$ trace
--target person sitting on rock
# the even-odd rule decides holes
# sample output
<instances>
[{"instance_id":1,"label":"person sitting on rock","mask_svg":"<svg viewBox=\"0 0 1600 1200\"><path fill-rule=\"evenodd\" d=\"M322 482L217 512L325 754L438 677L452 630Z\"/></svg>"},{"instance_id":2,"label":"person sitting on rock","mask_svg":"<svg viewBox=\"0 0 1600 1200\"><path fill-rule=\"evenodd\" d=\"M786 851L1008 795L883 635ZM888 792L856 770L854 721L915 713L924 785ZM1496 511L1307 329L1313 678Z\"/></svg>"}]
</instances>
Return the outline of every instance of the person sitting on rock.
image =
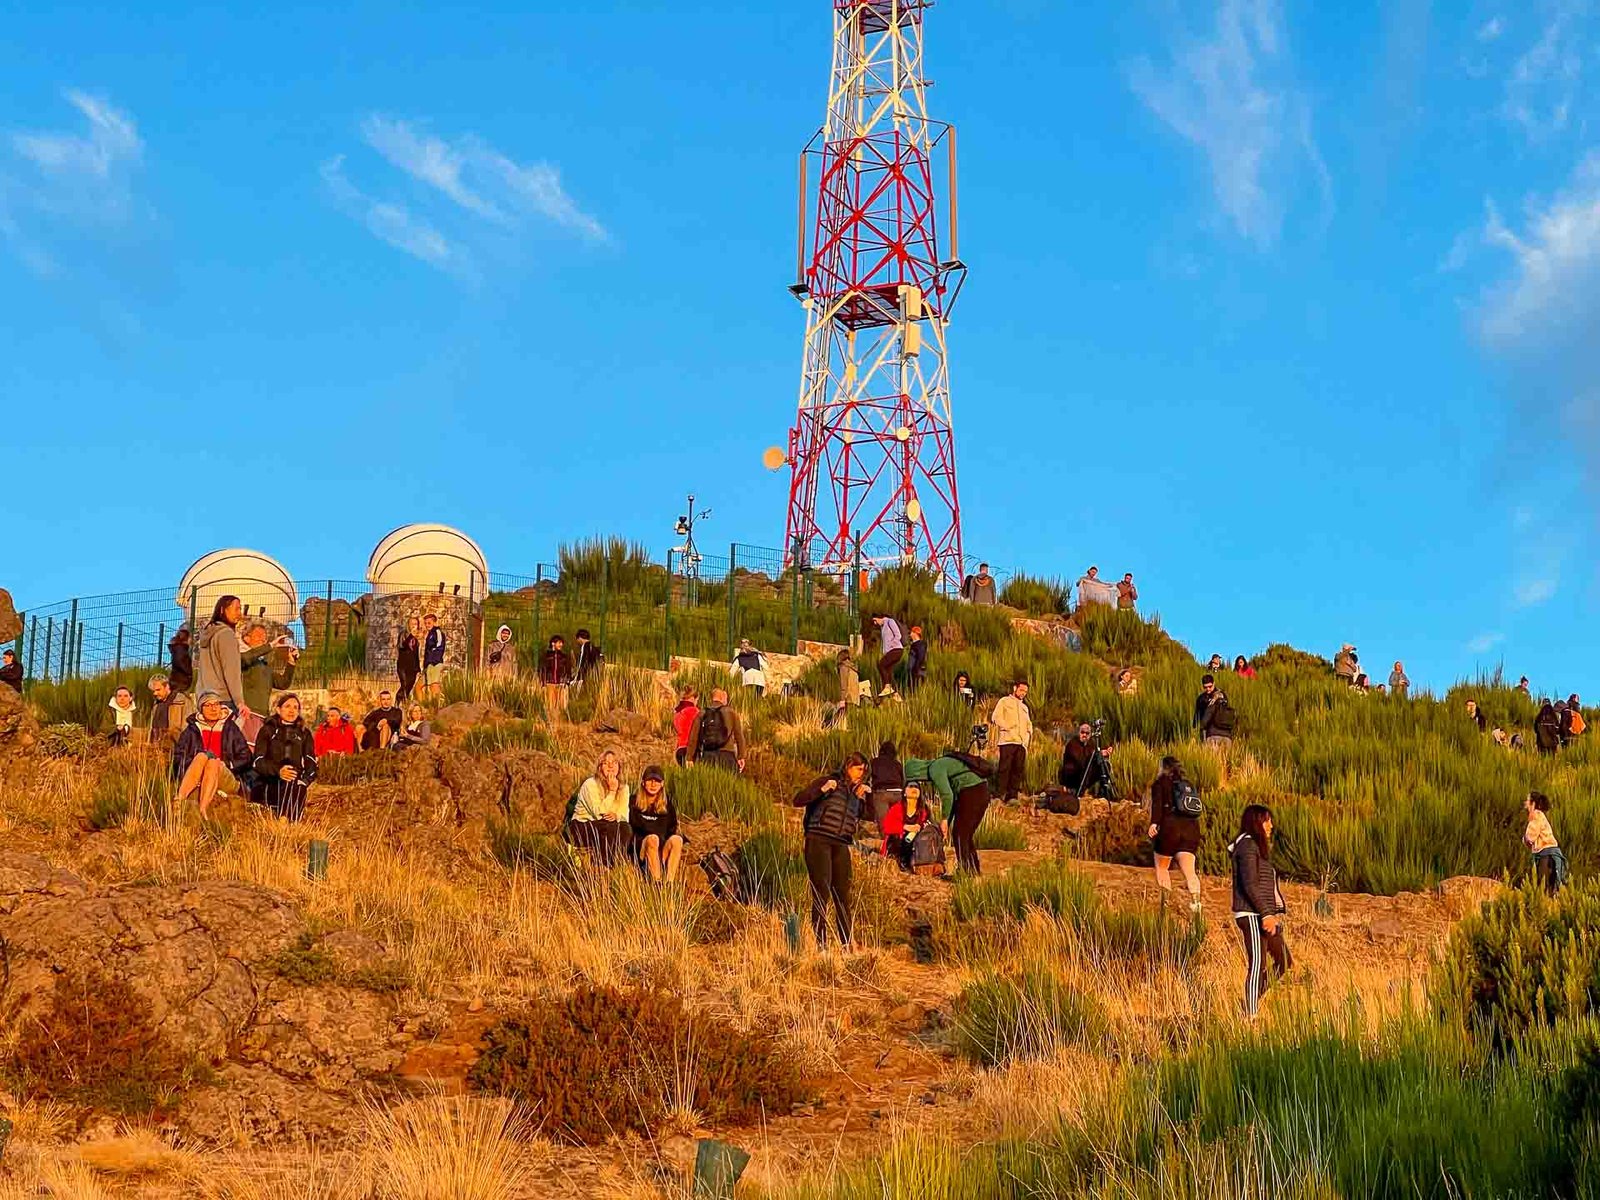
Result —
<instances>
[{"instance_id":1,"label":"person sitting on rock","mask_svg":"<svg viewBox=\"0 0 1600 1200\"><path fill-rule=\"evenodd\" d=\"M0 664L0 684L8 686L19 693L23 690L24 676L23 666L17 661L16 652L9 648L3 651L3 664Z\"/></svg>"},{"instance_id":2,"label":"person sitting on rock","mask_svg":"<svg viewBox=\"0 0 1600 1200\"><path fill-rule=\"evenodd\" d=\"M431 723L426 719L425 711L420 704L413 704L410 709L408 721L403 725L390 744L391 749L397 750L428 745L432 739Z\"/></svg>"},{"instance_id":3,"label":"person sitting on rock","mask_svg":"<svg viewBox=\"0 0 1600 1200\"><path fill-rule=\"evenodd\" d=\"M622 856L631 838L630 815L630 790L623 780L621 760L615 752L608 750L600 756L593 774L581 784L572 802L566 828L567 838L573 845L590 852L594 865L610 867Z\"/></svg>"},{"instance_id":4,"label":"person sitting on rock","mask_svg":"<svg viewBox=\"0 0 1600 1200\"><path fill-rule=\"evenodd\" d=\"M327 755L354 754L358 750L354 730L338 707L330 705L326 711L324 722L316 727L314 734L314 753L318 758Z\"/></svg>"},{"instance_id":5,"label":"person sitting on rock","mask_svg":"<svg viewBox=\"0 0 1600 1200\"><path fill-rule=\"evenodd\" d=\"M884 839L882 851L886 858L899 864L902 870L911 871L913 841L930 821L938 825L938 818L923 800L923 783L912 779L906 783L899 798L892 803L880 824Z\"/></svg>"},{"instance_id":6,"label":"person sitting on rock","mask_svg":"<svg viewBox=\"0 0 1600 1200\"><path fill-rule=\"evenodd\" d=\"M651 880L656 883L676 881L681 861L684 840L678 829L678 816L666 789L664 773L661 767L651 764L642 773L640 786L630 806L628 820L637 854Z\"/></svg>"},{"instance_id":7,"label":"person sitting on rock","mask_svg":"<svg viewBox=\"0 0 1600 1200\"><path fill-rule=\"evenodd\" d=\"M153 704L149 735L152 744L166 748L172 748L184 732L189 718L192 714L188 697L182 693L173 689L167 675L156 674L149 679L147 686L152 696Z\"/></svg>"},{"instance_id":8,"label":"person sitting on rock","mask_svg":"<svg viewBox=\"0 0 1600 1200\"><path fill-rule=\"evenodd\" d=\"M201 818L206 817L216 796L228 781L223 778L225 774L242 774L251 761L250 749L241 730L218 694L206 693L200 698L199 711L188 718L174 748L172 764L172 775L178 782L177 801L180 805L197 792Z\"/></svg>"},{"instance_id":9,"label":"person sitting on rock","mask_svg":"<svg viewBox=\"0 0 1600 1200\"><path fill-rule=\"evenodd\" d=\"M131 689L119 685L107 706L110 715L107 719L106 731L109 742L114 746L127 746L132 738L136 706Z\"/></svg>"},{"instance_id":10,"label":"person sitting on rock","mask_svg":"<svg viewBox=\"0 0 1600 1200\"><path fill-rule=\"evenodd\" d=\"M404 718L401 709L394 703L392 693L387 690L379 692L377 707L367 713L361 722L359 748L365 750L387 749L397 734Z\"/></svg>"},{"instance_id":11,"label":"person sitting on rock","mask_svg":"<svg viewBox=\"0 0 1600 1200\"><path fill-rule=\"evenodd\" d=\"M264 723L256 744L256 755L251 767L258 782L252 799L269 806L276 815L293 822L303 818L308 790L317 773L317 759L313 734L301 721L299 697L291 692L278 697L272 716Z\"/></svg>"}]
</instances>

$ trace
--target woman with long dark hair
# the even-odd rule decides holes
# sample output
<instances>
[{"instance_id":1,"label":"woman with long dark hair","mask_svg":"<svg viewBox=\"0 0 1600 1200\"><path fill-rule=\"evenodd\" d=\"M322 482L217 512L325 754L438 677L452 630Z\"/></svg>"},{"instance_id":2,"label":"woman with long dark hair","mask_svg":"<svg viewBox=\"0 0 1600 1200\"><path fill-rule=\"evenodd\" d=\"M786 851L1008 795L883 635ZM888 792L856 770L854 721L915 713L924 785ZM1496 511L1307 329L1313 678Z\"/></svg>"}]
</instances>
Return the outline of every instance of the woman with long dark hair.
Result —
<instances>
[{"instance_id":1,"label":"woman with long dark hair","mask_svg":"<svg viewBox=\"0 0 1600 1200\"><path fill-rule=\"evenodd\" d=\"M851 890L853 874L851 852L862 811L870 799L871 789L867 759L860 753L851 753L837 773L820 776L794 798L793 805L804 808L804 859L810 884L812 925L819 950L826 947L828 909L831 900L839 948L850 950L852 934Z\"/></svg>"},{"instance_id":2,"label":"woman with long dark hair","mask_svg":"<svg viewBox=\"0 0 1600 1200\"><path fill-rule=\"evenodd\" d=\"M1550 799L1539 791L1530 791L1523 804L1528 818L1523 840L1531 855L1535 878L1549 894L1555 894L1566 880L1568 869L1566 858L1558 843L1549 819Z\"/></svg>"},{"instance_id":3,"label":"woman with long dark hair","mask_svg":"<svg viewBox=\"0 0 1600 1200\"><path fill-rule=\"evenodd\" d=\"M248 716L250 712L245 700L240 644L235 629L242 617L241 599L233 595L222 595L216 602L210 622L199 634L196 657L198 693L214 692L236 717Z\"/></svg>"},{"instance_id":4,"label":"woman with long dark hair","mask_svg":"<svg viewBox=\"0 0 1600 1200\"><path fill-rule=\"evenodd\" d=\"M1266 963L1269 956L1279 977L1293 964L1283 931L1284 903L1271 857L1274 823L1270 808L1254 803L1246 807L1241 816L1240 833L1230 847L1233 866L1233 915L1243 941L1247 963L1244 1000L1246 1014L1254 1019L1262 992L1270 985Z\"/></svg>"},{"instance_id":5,"label":"woman with long dark hair","mask_svg":"<svg viewBox=\"0 0 1600 1200\"><path fill-rule=\"evenodd\" d=\"M421 668L421 623L419 618L411 617L404 631L399 634L396 657L396 670L400 686L395 699L403 705L413 694Z\"/></svg>"},{"instance_id":6,"label":"woman with long dark hair","mask_svg":"<svg viewBox=\"0 0 1600 1200\"><path fill-rule=\"evenodd\" d=\"M1187 779L1180 761L1170 754L1162 760L1161 771L1150 787L1151 801L1149 834L1154 844L1154 863L1156 880L1164 903L1171 897L1170 869L1175 859L1184 878L1189 895L1191 913L1198 914L1201 910L1201 885L1196 869L1196 857L1202 840L1198 815L1199 793Z\"/></svg>"}]
</instances>

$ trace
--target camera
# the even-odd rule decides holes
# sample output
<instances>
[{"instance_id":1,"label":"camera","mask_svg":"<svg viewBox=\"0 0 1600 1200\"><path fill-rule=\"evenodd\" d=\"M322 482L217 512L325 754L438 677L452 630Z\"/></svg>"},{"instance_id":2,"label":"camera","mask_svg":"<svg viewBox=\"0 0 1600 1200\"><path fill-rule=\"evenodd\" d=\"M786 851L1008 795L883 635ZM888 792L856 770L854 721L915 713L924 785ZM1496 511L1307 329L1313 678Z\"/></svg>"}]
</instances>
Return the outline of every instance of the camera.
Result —
<instances>
[{"instance_id":1,"label":"camera","mask_svg":"<svg viewBox=\"0 0 1600 1200\"><path fill-rule=\"evenodd\" d=\"M1103 731L1106 724L1106 719L1102 717L1094 720L1091 725L1094 736L1099 737Z\"/></svg>"},{"instance_id":2,"label":"camera","mask_svg":"<svg viewBox=\"0 0 1600 1200\"><path fill-rule=\"evenodd\" d=\"M973 724L970 731L971 745L980 751L986 749L988 740L988 727L985 723Z\"/></svg>"}]
</instances>

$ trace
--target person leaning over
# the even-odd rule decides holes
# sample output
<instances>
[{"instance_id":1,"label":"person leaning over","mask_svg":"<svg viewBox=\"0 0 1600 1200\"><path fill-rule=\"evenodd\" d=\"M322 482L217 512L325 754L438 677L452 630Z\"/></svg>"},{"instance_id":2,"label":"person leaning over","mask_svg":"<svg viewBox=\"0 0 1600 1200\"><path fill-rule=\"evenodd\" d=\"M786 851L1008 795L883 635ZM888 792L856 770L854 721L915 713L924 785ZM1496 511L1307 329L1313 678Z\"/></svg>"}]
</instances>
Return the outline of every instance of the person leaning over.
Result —
<instances>
[{"instance_id":1,"label":"person leaning over","mask_svg":"<svg viewBox=\"0 0 1600 1200\"><path fill-rule=\"evenodd\" d=\"M678 816L666 788L663 769L651 764L642 773L640 786L630 805L629 821L637 854L651 880L656 883L676 881L682 856L684 840L678 829Z\"/></svg>"},{"instance_id":2,"label":"person leaning over","mask_svg":"<svg viewBox=\"0 0 1600 1200\"><path fill-rule=\"evenodd\" d=\"M1555 894L1565 882L1568 872L1567 860L1557 841L1548 817L1550 802L1545 794L1535 791L1529 793L1524 802L1527 824L1522 838L1531 855L1535 877L1548 893Z\"/></svg>"},{"instance_id":3,"label":"person leaning over","mask_svg":"<svg viewBox=\"0 0 1600 1200\"><path fill-rule=\"evenodd\" d=\"M793 805L804 808L804 857L811 893L811 922L819 950L826 947L828 906L831 900L839 947L847 951L851 948L852 921L851 904L852 869L851 852L862 809L870 797L867 760L859 752L848 756L839 772L817 778L794 798Z\"/></svg>"},{"instance_id":4,"label":"person leaning over","mask_svg":"<svg viewBox=\"0 0 1600 1200\"><path fill-rule=\"evenodd\" d=\"M1240 834L1228 848L1232 857L1233 890L1232 903L1234 920L1243 940L1247 963L1244 1000L1246 1015L1255 1018L1261 996L1270 984L1266 963L1270 959L1279 977L1292 966L1292 958L1284 937L1283 918L1285 907L1271 856L1274 825L1271 810L1264 805L1247 805L1241 816Z\"/></svg>"},{"instance_id":5,"label":"person leaning over","mask_svg":"<svg viewBox=\"0 0 1600 1200\"><path fill-rule=\"evenodd\" d=\"M567 838L573 845L590 851L596 864L610 868L624 854L631 838L630 817L630 789L623 780L621 761L616 753L608 750L600 756L593 774L583 782L575 796L567 826Z\"/></svg>"},{"instance_id":6,"label":"person leaning over","mask_svg":"<svg viewBox=\"0 0 1600 1200\"><path fill-rule=\"evenodd\" d=\"M206 693L200 699L199 711L189 717L174 746L171 771L178 784L176 799L181 806L191 794L198 793L199 812L204 819L224 782L224 772L241 777L251 761L250 749L239 726L231 718L220 697L213 693Z\"/></svg>"},{"instance_id":7,"label":"person leaning over","mask_svg":"<svg viewBox=\"0 0 1600 1200\"><path fill-rule=\"evenodd\" d=\"M744 733L738 713L728 704L728 694L725 689L717 688L711 692L709 701L696 718L691 731L687 757L691 764L713 766L736 772L743 772L746 761L746 746Z\"/></svg>"},{"instance_id":8,"label":"person leaning over","mask_svg":"<svg viewBox=\"0 0 1600 1200\"><path fill-rule=\"evenodd\" d=\"M903 760L907 787L914 781L931 786L955 851L959 869L975 876L981 875L981 865L974 837L992 798L987 778L977 772L965 757L948 753L929 760L910 758ZM924 795L932 807L933 796L928 796Z\"/></svg>"}]
</instances>

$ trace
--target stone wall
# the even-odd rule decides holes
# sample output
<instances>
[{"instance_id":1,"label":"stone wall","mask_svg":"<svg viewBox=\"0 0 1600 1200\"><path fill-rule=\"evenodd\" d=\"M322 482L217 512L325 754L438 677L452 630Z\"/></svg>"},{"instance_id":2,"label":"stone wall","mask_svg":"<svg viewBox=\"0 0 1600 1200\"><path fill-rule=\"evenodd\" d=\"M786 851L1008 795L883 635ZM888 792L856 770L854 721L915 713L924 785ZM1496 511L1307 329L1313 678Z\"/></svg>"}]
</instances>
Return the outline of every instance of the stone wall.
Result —
<instances>
[{"instance_id":1,"label":"stone wall","mask_svg":"<svg viewBox=\"0 0 1600 1200\"><path fill-rule=\"evenodd\" d=\"M351 636L362 631L365 625L365 598L352 602L336 598L330 603L325 597L314 596L306 599L301 608L301 618L304 634L305 649L315 651L323 645L325 630L331 645L342 646Z\"/></svg>"},{"instance_id":2,"label":"stone wall","mask_svg":"<svg viewBox=\"0 0 1600 1200\"><path fill-rule=\"evenodd\" d=\"M373 677L394 678L397 646L400 634L411 618L434 614L446 638L446 667L450 669L466 668L469 645L481 645L482 613L470 614L468 598L423 592L413 593L372 594L364 598L367 628L366 669Z\"/></svg>"}]
</instances>

